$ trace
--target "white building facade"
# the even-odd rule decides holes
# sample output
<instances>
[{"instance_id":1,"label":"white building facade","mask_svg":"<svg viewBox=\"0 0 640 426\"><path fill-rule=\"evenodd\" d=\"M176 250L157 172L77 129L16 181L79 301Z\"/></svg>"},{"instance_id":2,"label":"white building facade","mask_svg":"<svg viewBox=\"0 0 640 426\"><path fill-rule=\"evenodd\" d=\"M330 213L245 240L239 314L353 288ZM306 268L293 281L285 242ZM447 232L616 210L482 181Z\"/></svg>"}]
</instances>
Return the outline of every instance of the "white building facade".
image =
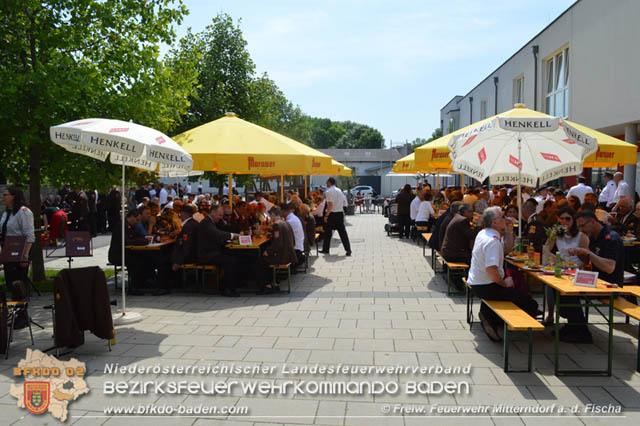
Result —
<instances>
[{"instance_id":1,"label":"white building facade","mask_svg":"<svg viewBox=\"0 0 640 426\"><path fill-rule=\"evenodd\" d=\"M464 96L456 96L440 110L441 126L444 135L482 119L510 109L517 103L525 104L528 108L568 119L637 145L640 119L640 54L638 54L640 41L640 1L634 0L603 1L599 0L578 0L562 14ZM625 181L640 192L636 165L624 167Z\"/></svg>"}]
</instances>

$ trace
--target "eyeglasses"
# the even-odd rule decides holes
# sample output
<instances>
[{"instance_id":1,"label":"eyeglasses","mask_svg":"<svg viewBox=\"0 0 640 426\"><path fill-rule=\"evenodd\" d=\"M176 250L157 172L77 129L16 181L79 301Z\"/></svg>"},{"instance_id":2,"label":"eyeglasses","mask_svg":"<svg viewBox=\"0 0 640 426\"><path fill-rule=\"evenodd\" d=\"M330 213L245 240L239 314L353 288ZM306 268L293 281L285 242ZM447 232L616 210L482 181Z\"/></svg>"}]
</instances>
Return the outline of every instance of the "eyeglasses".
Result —
<instances>
[{"instance_id":1,"label":"eyeglasses","mask_svg":"<svg viewBox=\"0 0 640 426\"><path fill-rule=\"evenodd\" d=\"M573 219L571 216L561 216L559 219L563 221L569 221Z\"/></svg>"}]
</instances>

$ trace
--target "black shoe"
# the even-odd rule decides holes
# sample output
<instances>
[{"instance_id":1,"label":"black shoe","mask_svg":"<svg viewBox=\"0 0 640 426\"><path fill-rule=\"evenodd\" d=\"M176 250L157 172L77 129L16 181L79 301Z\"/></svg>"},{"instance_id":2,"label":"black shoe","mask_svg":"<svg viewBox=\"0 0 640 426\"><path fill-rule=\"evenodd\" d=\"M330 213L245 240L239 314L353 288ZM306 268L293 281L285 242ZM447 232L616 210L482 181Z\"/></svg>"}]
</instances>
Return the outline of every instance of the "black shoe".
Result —
<instances>
[{"instance_id":1,"label":"black shoe","mask_svg":"<svg viewBox=\"0 0 640 426\"><path fill-rule=\"evenodd\" d=\"M349 257L353 254L352 253L351 251L347 251L345 254L345 256Z\"/></svg>"},{"instance_id":2,"label":"black shoe","mask_svg":"<svg viewBox=\"0 0 640 426\"><path fill-rule=\"evenodd\" d=\"M502 340L494 328L488 321L484 316L482 312L481 313L480 311L479 316L483 329L489 338L494 342L499 342Z\"/></svg>"},{"instance_id":3,"label":"black shoe","mask_svg":"<svg viewBox=\"0 0 640 426\"><path fill-rule=\"evenodd\" d=\"M319 253L324 254L329 254L329 251L320 250Z\"/></svg>"},{"instance_id":4,"label":"black shoe","mask_svg":"<svg viewBox=\"0 0 640 426\"><path fill-rule=\"evenodd\" d=\"M226 289L222 290L221 294L226 297L239 297L240 295L235 290L231 289Z\"/></svg>"}]
</instances>

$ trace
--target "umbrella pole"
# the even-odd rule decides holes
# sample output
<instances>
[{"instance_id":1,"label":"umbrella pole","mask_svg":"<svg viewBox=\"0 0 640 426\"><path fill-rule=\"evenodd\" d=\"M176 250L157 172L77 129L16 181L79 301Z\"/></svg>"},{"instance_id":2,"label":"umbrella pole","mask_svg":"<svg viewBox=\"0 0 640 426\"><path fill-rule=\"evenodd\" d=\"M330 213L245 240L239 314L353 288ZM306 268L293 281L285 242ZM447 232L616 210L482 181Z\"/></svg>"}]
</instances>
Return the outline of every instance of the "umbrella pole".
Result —
<instances>
[{"instance_id":1,"label":"umbrella pole","mask_svg":"<svg viewBox=\"0 0 640 426\"><path fill-rule=\"evenodd\" d=\"M125 256L125 199L126 195L125 186L125 165L123 160L122 165L122 179L121 202L121 230L122 252L122 259L121 266L123 279L122 284L122 314L126 316L126 301L125 282L124 278Z\"/></svg>"},{"instance_id":2,"label":"umbrella pole","mask_svg":"<svg viewBox=\"0 0 640 426\"><path fill-rule=\"evenodd\" d=\"M304 176L305 180L305 188L304 192L305 196L305 199L308 199L308 176L306 175Z\"/></svg>"},{"instance_id":3,"label":"umbrella pole","mask_svg":"<svg viewBox=\"0 0 640 426\"><path fill-rule=\"evenodd\" d=\"M440 189L440 174L441 173L437 172L437 181L436 188L439 192Z\"/></svg>"},{"instance_id":4,"label":"umbrella pole","mask_svg":"<svg viewBox=\"0 0 640 426\"><path fill-rule=\"evenodd\" d=\"M233 186L232 179L232 173L229 173L229 180L228 184L229 190L229 203L231 208L233 208L233 191L232 184ZM230 216L233 217L233 215Z\"/></svg>"},{"instance_id":5,"label":"umbrella pole","mask_svg":"<svg viewBox=\"0 0 640 426\"><path fill-rule=\"evenodd\" d=\"M518 185L517 189L518 205L518 235L521 240L522 234L522 225L521 221L522 215L522 208L521 185L521 169L522 165L521 158L521 135L522 134L518 133Z\"/></svg>"},{"instance_id":6,"label":"umbrella pole","mask_svg":"<svg viewBox=\"0 0 640 426\"><path fill-rule=\"evenodd\" d=\"M280 183L281 201L282 202L284 202L284 177L285 176L281 175Z\"/></svg>"}]
</instances>

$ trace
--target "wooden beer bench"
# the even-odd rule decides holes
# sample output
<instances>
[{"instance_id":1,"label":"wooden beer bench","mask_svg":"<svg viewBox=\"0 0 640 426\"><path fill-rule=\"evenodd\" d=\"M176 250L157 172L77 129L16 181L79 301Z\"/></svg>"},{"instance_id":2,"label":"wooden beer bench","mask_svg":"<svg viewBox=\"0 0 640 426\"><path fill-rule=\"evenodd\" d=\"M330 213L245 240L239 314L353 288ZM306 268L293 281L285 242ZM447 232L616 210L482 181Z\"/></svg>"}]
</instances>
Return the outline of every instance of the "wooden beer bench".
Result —
<instances>
[{"instance_id":1,"label":"wooden beer bench","mask_svg":"<svg viewBox=\"0 0 640 426\"><path fill-rule=\"evenodd\" d=\"M636 320L640 321L640 306L637 305L619 297L615 299L613 306L615 310L627 316L627 320L630 317ZM637 358L636 371L640 373L640 323L639 326L637 349ZM608 304L610 300L606 299L602 299L601 302ZM637 292L640 296L640 287ZM627 285L623 288L627 289ZM638 287L636 286L628 286L631 287Z\"/></svg>"},{"instance_id":2,"label":"wooden beer bench","mask_svg":"<svg viewBox=\"0 0 640 426\"><path fill-rule=\"evenodd\" d=\"M421 236L423 240L423 256L426 256L426 248L430 239L432 235L431 233L421 233Z\"/></svg>"},{"instance_id":3,"label":"wooden beer bench","mask_svg":"<svg viewBox=\"0 0 640 426\"><path fill-rule=\"evenodd\" d=\"M500 317L504 322L504 372L532 372L532 360L533 348L532 331L542 331L546 328L539 322L512 302L506 301L495 301L482 299L481 303L484 303ZM528 366L526 370L509 370L509 337L511 332L524 332L528 333Z\"/></svg>"}]
</instances>

